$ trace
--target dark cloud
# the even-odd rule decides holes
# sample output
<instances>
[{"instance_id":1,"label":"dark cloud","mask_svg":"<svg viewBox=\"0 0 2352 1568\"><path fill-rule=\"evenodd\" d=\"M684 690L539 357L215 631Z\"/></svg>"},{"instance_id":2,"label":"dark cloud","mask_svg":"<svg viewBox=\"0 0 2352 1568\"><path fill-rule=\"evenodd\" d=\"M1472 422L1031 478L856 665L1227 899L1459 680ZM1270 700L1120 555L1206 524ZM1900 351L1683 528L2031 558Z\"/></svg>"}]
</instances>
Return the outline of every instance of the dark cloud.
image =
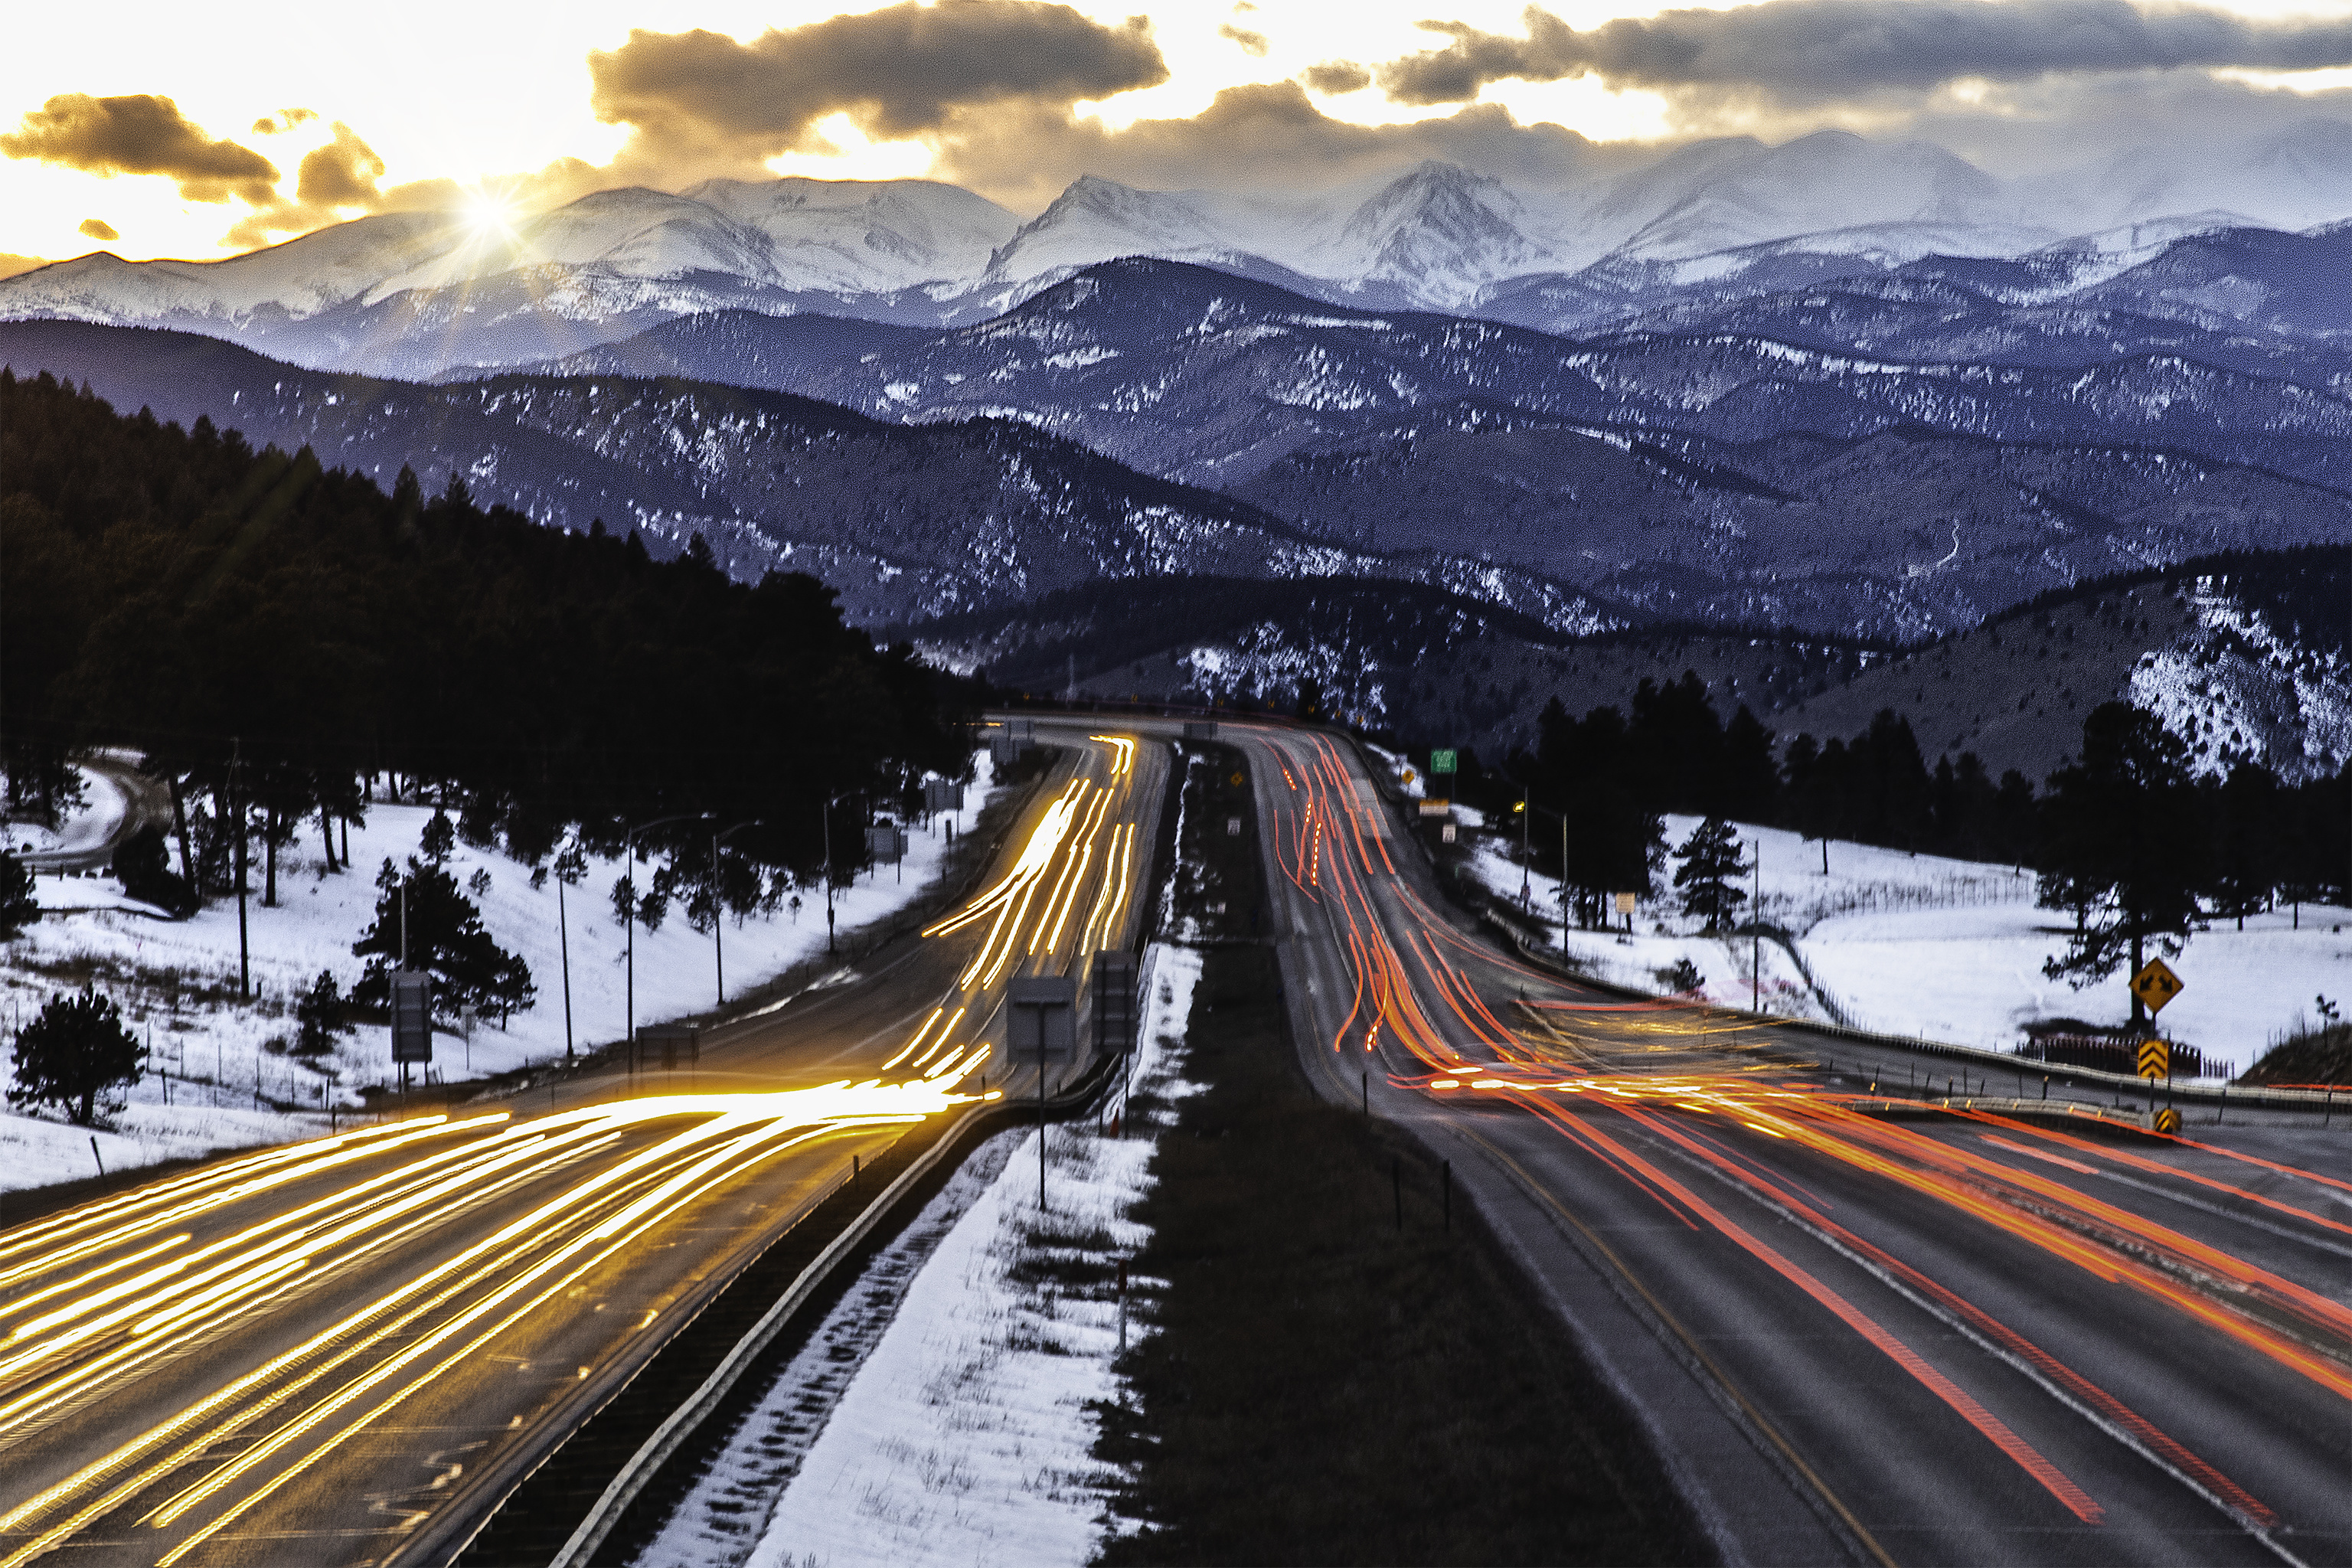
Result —
<instances>
[{"instance_id":1,"label":"dark cloud","mask_svg":"<svg viewBox=\"0 0 2352 1568\"><path fill-rule=\"evenodd\" d=\"M391 210L454 207L461 198L460 187L447 179L421 182L386 191L377 185L387 167L376 152L344 122L334 121L332 141L306 153L298 166L296 193L291 199L281 197L250 214L230 230L224 242L234 247L267 245L274 235L302 233L343 219L356 208L362 215Z\"/></svg>"},{"instance_id":2,"label":"dark cloud","mask_svg":"<svg viewBox=\"0 0 2352 1568\"><path fill-rule=\"evenodd\" d=\"M1263 33L1240 28L1229 24L1223 24L1218 30L1219 37L1234 42L1253 58L1265 58L1270 47L1268 37Z\"/></svg>"},{"instance_id":3,"label":"dark cloud","mask_svg":"<svg viewBox=\"0 0 2352 1568\"><path fill-rule=\"evenodd\" d=\"M1360 90L1372 83L1371 72L1353 61L1335 60L1312 65L1300 73L1300 79L1310 89L1328 94L1341 94Z\"/></svg>"},{"instance_id":4,"label":"dark cloud","mask_svg":"<svg viewBox=\"0 0 2352 1568\"><path fill-rule=\"evenodd\" d=\"M1451 116L1393 125L1358 125L1322 114L1297 81L1226 88L1199 116L1142 121L1115 132L1097 120L1044 109L961 116L941 137L935 177L961 183L1018 210L1036 210L1081 174L1094 174L1141 189L1202 188L1291 193L1381 177L1430 158L1447 161L1529 187L1559 187L1642 162L1655 152L1629 143L1600 145L1556 124L1521 125L1500 105L1474 105Z\"/></svg>"},{"instance_id":5,"label":"dark cloud","mask_svg":"<svg viewBox=\"0 0 2352 1568\"><path fill-rule=\"evenodd\" d=\"M2231 67L2296 70L2352 63L2352 21L2257 21L2189 5L2144 11L2120 0L1767 0L1727 10L1673 10L1645 19L1620 18L1580 33L1538 6L1525 11L1526 37L1487 33L1456 21L1425 21L1422 26L1451 37L1446 47L1405 57L1380 68L1377 78L1391 100L1420 105L1471 101L1486 83L1506 79L1549 81L1591 74L1621 87L1753 89L1786 101L1818 101L1890 89L1916 90L1967 78L2014 83L2053 74Z\"/></svg>"},{"instance_id":6,"label":"dark cloud","mask_svg":"<svg viewBox=\"0 0 2352 1568\"><path fill-rule=\"evenodd\" d=\"M25 116L18 131L0 135L0 152L16 159L34 159L97 174L161 175L173 180L184 198L206 203L240 199L257 206L272 201L279 171L264 156L232 141L215 139L181 115L172 99L149 94L99 98L85 94L60 94Z\"/></svg>"},{"instance_id":7,"label":"dark cloud","mask_svg":"<svg viewBox=\"0 0 2352 1568\"><path fill-rule=\"evenodd\" d=\"M280 133L320 118L314 110L299 107L283 110L273 115L261 117L252 123L251 132L257 135Z\"/></svg>"},{"instance_id":8,"label":"dark cloud","mask_svg":"<svg viewBox=\"0 0 2352 1568\"><path fill-rule=\"evenodd\" d=\"M899 140L937 132L963 111L982 107L1059 106L1158 84L1169 77L1145 16L1107 28L1066 5L1034 0L945 0L929 6L908 1L879 10L767 33L747 45L708 30L669 35L635 29L622 48L590 54L593 108L602 121L631 124L636 133L619 163L654 168L669 177L712 167L740 168L792 150L825 151L814 122L841 111L869 136Z\"/></svg>"},{"instance_id":9,"label":"dark cloud","mask_svg":"<svg viewBox=\"0 0 2352 1568\"><path fill-rule=\"evenodd\" d=\"M104 243L118 241L121 237L119 232L101 219L91 217L82 221L78 229L79 233L86 237Z\"/></svg>"}]
</instances>

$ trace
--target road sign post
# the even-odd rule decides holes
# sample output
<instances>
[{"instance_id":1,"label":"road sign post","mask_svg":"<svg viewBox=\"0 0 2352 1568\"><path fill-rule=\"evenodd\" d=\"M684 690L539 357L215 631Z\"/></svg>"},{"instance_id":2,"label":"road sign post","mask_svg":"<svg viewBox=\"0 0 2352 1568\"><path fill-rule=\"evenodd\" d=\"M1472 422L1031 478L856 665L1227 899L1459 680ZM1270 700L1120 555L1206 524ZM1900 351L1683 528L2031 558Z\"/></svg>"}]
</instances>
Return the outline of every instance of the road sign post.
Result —
<instances>
[{"instance_id":1,"label":"road sign post","mask_svg":"<svg viewBox=\"0 0 2352 1568\"><path fill-rule=\"evenodd\" d=\"M426 973L394 970L389 974L392 1049L392 1060L401 1068L404 1092L408 1086L408 1065L432 1061L431 976Z\"/></svg>"},{"instance_id":2,"label":"road sign post","mask_svg":"<svg viewBox=\"0 0 2352 1568\"><path fill-rule=\"evenodd\" d=\"M2152 1119L2156 1113L2156 1080L2170 1077L2168 1044L2162 1039L2151 1038L2142 1043L2137 1053L2137 1074L2149 1082L2149 1107Z\"/></svg>"},{"instance_id":3,"label":"road sign post","mask_svg":"<svg viewBox=\"0 0 2352 1568\"><path fill-rule=\"evenodd\" d=\"M688 1066L698 1068L700 1028L691 1025L658 1025L643 1026L637 1031L639 1042L646 1047L658 1047L660 1066L667 1072L675 1071L682 1062Z\"/></svg>"},{"instance_id":4,"label":"road sign post","mask_svg":"<svg viewBox=\"0 0 2352 1568\"><path fill-rule=\"evenodd\" d=\"M1636 904L1636 894L1631 891L1618 891L1613 896L1616 912L1624 918L1626 933L1630 935L1633 928L1633 918Z\"/></svg>"},{"instance_id":5,"label":"road sign post","mask_svg":"<svg viewBox=\"0 0 2352 1568\"><path fill-rule=\"evenodd\" d=\"M1075 1025L1076 979L1067 976L1043 975L1013 978L1007 994L1008 1066L1023 1047L1034 1045L1038 1063L1040 1210L1045 1209L1047 1062L1049 1055L1066 1055L1075 1053Z\"/></svg>"},{"instance_id":6,"label":"road sign post","mask_svg":"<svg viewBox=\"0 0 2352 1568\"><path fill-rule=\"evenodd\" d=\"M1128 950L1107 950L1094 954L1090 984L1096 1049L1104 1056L1126 1056L1136 1047L1139 1033L1138 955Z\"/></svg>"}]
</instances>

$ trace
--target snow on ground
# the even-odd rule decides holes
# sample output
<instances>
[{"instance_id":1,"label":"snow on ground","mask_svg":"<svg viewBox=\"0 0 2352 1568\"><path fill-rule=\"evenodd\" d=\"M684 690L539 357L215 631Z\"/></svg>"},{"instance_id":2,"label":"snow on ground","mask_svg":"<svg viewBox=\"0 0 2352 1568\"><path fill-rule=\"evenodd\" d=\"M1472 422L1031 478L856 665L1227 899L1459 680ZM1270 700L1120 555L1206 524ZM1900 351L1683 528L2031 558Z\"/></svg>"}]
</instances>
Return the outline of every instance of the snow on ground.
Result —
<instances>
[{"instance_id":1,"label":"snow on ground","mask_svg":"<svg viewBox=\"0 0 2352 1568\"><path fill-rule=\"evenodd\" d=\"M1102 1532L1108 1478L1090 1455L1097 1433L1088 1401L1117 1399L1118 1306L1108 1290L1065 1293L1051 1279L1054 1260L1133 1253L1145 1234L1126 1215L1145 1191L1159 1121L1109 1139L1085 1123L1054 1128L1047 1138L1049 1211L1038 1214L1036 1131L994 1139L961 1174L990 1176L979 1191L954 1198L968 1205L908 1284L882 1279L895 1266L886 1252L812 1340L811 1346L740 1427L714 1468L637 1563L646 1568L848 1568L854 1564L1082 1564L1093 1556ZM1201 957L1187 949L1158 950L1135 1081L1167 1100L1192 1089L1173 1075ZM876 1318L874 1289L904 1291L879 1339L862 1342L849 1320ZM824 1358L862 1356L845 1390L826 1384ZM919 1237L950 1204L951 1186L908 1234ZM774 1499L764 1526L751 1518L764 1497ZM811 1441L811 1409L824 1424Z\"/></svg>"},{"instance_id":2,"label":"snow on ground","mask_svg":"<svg viewBox=\"0 0 2352 1568\"><path fill-rule=\"evenodd\" d=\"M22 856L88 851L103 846L131 804L120 784L103 773L86 767L76 767L82 793L81 808L52 829L39 823L8 822L0 826L0 846Z\"/></svg>"},{"instance_id":3,"label":"snow on ground","mask_svg":"<svg viewBox=\"0 0 2352 1568\"><path fill-rule=\"evenodd\" d=\"M258 867L246 913L254 997L238 1000L238 912L235 900L217 900L184 922L167 921L124 898L110 878L38 876L36 885L46 915L0 949L0 1021L13 1029L32 1018L48 997L91 979L151 1045L150 1072L97 1142L107 1169L309 1134L322 1128L330 1101L351 1107L360 1086L393 1082L387 1027L362 1025L319 1070L280 1053L294 1032L293 998L326 969L348 990L364 968L350 950L373 921L379 866L416 855L431 807L374 803L350 836L351 870L328 874L310 829L279 861L278 906L263 907ZM501 1026L484 1020L469 1040L436 1034L435 1077L457 1081L563 1056L567 1031L557 880L532 889L528 865L459 843L447 865L461 888L487 870L490 887L475 898L492 939L525 958L538 990L535 1005ZM621 861L593 858L585 881L562 894L569 941L572 1037L579 1048L625 1037L625 942L609 898ZM676 904L657 931L635 931L635 1003L639 1025L709 1008L717 999L713 936L692 930ZM737 994L821 950L826 937L822 892L803 889L801 909L727 920L721 940L730 994ZM89 1132L44 1115L0 1114L0 1188L25 1187L95 1173ZM944 816L929 830L910 826L905 866L867 872L835 897L843 932L903 908L937 876L947 843ZM954 831L967 833L991 793L992 766L985 753ZM277 1112L266 1101L318 1107L317 1114Z\"/></svg>"},{"instance_id":4,"label":"snow on ground","mask_svg":"<svg viewBox=\"0 0 2352 1568\"><path fill-rule=\"evenodd\" d=\"M2064 950L2066 916L2034 906L2035 879L2029 869L1832 841L1824 876L1822 844L1785 830L1735 824L1748 857L1761 847L1761 907L1766 922L1791 932L1803 969L1775 942L1703 936L1672 895L1673 856L1658 881L1667 895L1638 905L1632 935L1570 931L1565 951L1603 982L1656 993L1678 990L1663 973L1685 961L1704 978L1696 992L1709 1001L1745 1007L1755 994L1767 1012L1838 1021L1877 1032L1993 1050L2015 1049L2027 1022L2064 1016L2103 1026L2125 1023L2130 1009L2120 974L2084 992L2042 975L2042 963ZM2275 1040L2306 1023L2320 994L2340 1003L2352 993L2352 911L2305 905L2299 920L2287 909L2196 933L2182 956L2168 961L2186 986L2162 1016L2163 1032L2243 1071ZM1488 889L1517 905L1523 884L1516 842L1481 837L1468 853L1468 868ZM1558 922L1558 883L1539 874L1528 878L1533 914ZM1665 818L1669 850L1681 846L1700 819L1675 815ZM1751 993L1752 955L1760 944L1762 983Z\"/></svg>"}]
</instances>

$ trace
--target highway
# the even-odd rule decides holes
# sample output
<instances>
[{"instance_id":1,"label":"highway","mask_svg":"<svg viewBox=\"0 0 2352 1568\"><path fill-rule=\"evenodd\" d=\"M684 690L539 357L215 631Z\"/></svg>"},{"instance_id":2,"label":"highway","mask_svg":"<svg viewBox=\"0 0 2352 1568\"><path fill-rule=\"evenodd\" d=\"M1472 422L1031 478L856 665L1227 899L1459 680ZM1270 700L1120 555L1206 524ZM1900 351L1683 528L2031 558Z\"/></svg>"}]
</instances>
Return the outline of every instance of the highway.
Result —
<instances>
[{"instance_id":1,"label":"highway","mask_svg":"<svg viewBox=\"0 0 2352 1568\"><path fill-rule=\"evenodd\" d=\"M667 1071L614 1072L214 1163L0 1233L0 1568L26 1563L355 1564L384 1560L443 1509L484 1507L467 1479L553 1449L767 1242L914 1124L1035 1087L1036 1063L1003 1060L1002 1006L1013 977L1083 971L1093 952L1132 942L1167 774L1167 748L1096 727L1039 725L1039 739L1065 749L975 895L924 934L885 946L850 973L709 1030L698 1061Z\"/></svg>"},{"instance_id":2,"label":"highway","mask_svg":"<svg viewBox=\"0 0 2352 1568\"><path fill-rule=\"evenodd\" d=\"M2173 1141L1962 1109L1887 1114L1874 1082L1950 1068L1911 1052L1589 989L1517 960L1440 898L1428 859L1346 742L1307 731L1226 722L1220 736L1249 760L1275 936L1297 1048L1322 1092L1406 1124L1442 1159L1623 1395L1728 1561L1794 1563L2352 1563L2352 1127L2240 1113Z\"/></svg>"}]
</instances>

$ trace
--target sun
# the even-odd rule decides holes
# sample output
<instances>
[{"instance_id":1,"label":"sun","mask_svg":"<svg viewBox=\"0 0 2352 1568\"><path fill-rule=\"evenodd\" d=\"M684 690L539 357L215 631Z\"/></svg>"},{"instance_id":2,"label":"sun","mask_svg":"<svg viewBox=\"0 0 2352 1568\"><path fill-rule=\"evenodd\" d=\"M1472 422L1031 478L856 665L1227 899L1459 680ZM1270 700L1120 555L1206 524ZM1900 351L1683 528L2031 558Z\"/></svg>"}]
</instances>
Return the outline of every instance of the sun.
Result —
<instances>
[{"instance_id":1,"label":"sun","mask_svg":"<svg viewBox=\"0 0 2352 1568\"><path fill-rule=\"evenodd\" d=\"M517 210L504 194L482 188L468 193L460 211L470 230L478 239L511 237Z\"/></svg>"}]
</instances>

